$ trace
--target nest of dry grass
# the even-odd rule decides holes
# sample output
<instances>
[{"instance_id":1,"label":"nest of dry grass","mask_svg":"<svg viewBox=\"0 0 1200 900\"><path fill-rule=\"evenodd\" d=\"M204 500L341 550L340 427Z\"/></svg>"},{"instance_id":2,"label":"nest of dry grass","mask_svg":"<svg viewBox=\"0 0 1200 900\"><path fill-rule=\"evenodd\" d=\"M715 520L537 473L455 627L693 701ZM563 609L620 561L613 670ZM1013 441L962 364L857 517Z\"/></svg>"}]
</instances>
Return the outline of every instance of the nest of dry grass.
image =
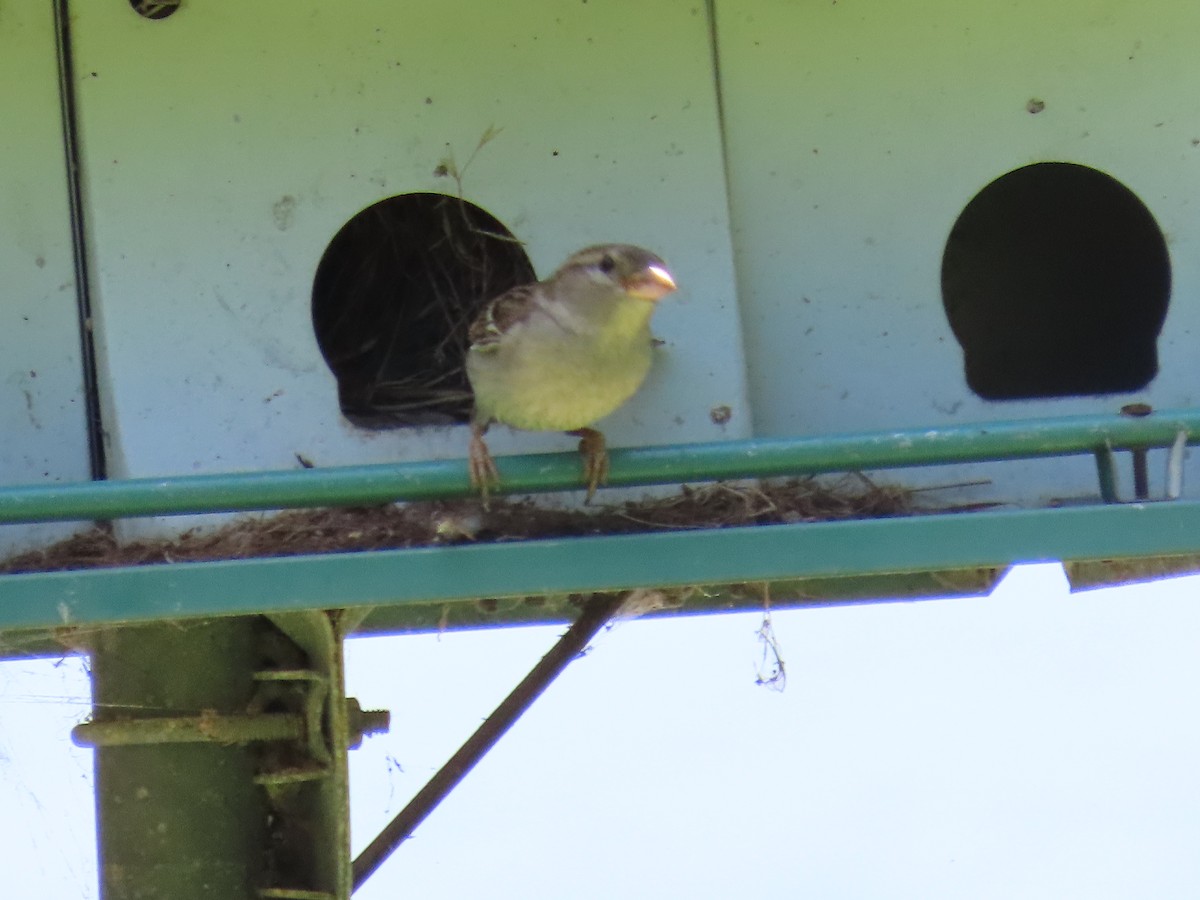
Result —
<instances>
[{"instance_id":1,"label":"nest of dry grass","mask_svg":"<svg viewBox=\"0 0 1200 900\"><path fill-rule=\"evenodd\" d=\"M416 194L390 198L362 211L338 233L321 261L314 284L314 327L320 348L338 380L342 412L359 426L378 428L467 421L473 400L464 370L469 325L483 303L512 286L536 280L525 252L499 221L463 199L437 194Z\"/></svg>"},{"instance_id":2,"label":"nest of dry grass","mask_svg":"<svg viewBox=\"0 0 1200 900\"><path fill-rule=\"evenodd\" d=\"M43 549L22 553L0 563L0 573L10 573L376 550L473 541L509 541L538 538L571 537L908 515L936 510L916 505L914 490L874 483L863 475L850 475L834 480L813 478L752 484L718 483L695 488L684 486L678 495L586 509L548 509L528 500L494 501L486 511L477 500L425 502L365 508L325 508L242 518L216 531L191 530L173 539L118 541L108 530L93 528Z\"/></svg>"},{"instance_id":3,"label":"nest of dry grass","mask_svg":"<svg viewBox=\"0 0 1200 900\"><path fill-rule=\"evenodd\" d=\"M318 267L313 288L313 321L318 344L338 382L342 414L358 426L374 429L467 422L473 401L464 366L469 326L484 303L515 286L536 281L536 274L522 246L502 222L464 198L463 176L478 153L500 133L488 127L465 163L459 166L452 152L438 164L433 174L453 181L458 194L412 193L387 198L358 213L335 235Z\"/></svg>"}]
</instances>

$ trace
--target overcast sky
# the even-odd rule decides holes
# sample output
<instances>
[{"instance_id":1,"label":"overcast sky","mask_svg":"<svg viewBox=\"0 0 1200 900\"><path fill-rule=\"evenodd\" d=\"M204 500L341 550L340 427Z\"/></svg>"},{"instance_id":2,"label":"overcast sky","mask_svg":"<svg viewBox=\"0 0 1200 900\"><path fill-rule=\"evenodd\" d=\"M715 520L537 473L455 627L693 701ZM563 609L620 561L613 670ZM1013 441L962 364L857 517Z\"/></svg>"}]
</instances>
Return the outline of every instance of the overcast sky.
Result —
<instances>
[{"instance_id":1,"label":"overcast sky","mask_svg":"<svg viewBox=\"0 0 1200 900\"><path fill-rule=\"evenodd\" d=\"M784 693L756 686L758 613L621 623L602 634L405 846L354 896L367 900L412 896L428 898L833 896L905 898L1200 897L1200 729L1195 712L1200 688L1200 578L1070 595L1057 565L1018 569L990 597L781 612L772 616L789 675ZM552 644L560 627L350 641L348 655L349 690L367 706L393 710L392 734L371 738L352 755L354 850L360 849L433 773ZM12 897L96 897L89 755L69 744L68 728L87 714L85 678L77 661L0 664L0 863Z\"/></svg>"}]
</instances>

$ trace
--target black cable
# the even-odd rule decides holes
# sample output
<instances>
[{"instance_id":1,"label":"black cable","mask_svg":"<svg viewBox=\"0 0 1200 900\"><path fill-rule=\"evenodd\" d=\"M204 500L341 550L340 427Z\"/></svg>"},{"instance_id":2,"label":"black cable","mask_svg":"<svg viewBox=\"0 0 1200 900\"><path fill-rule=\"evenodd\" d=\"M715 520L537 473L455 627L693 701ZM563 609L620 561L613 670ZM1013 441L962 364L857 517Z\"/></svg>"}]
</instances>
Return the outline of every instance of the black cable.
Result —
<instances>
[{"instance_id":1,"label":"black cable","mask_svg":"<svg viewBox=\"0 0 1200 900\"><path fill-rule=\"evenodd\" d=\"M92 307L85 238L84 208L79 150L68 0L55 0L53 5L57 50L60 101L73 251L80 340L81 366L87 431L90 472L93 480L105 480L107 473L96 359L92 329Z\"/></svg>"}]
</instances>

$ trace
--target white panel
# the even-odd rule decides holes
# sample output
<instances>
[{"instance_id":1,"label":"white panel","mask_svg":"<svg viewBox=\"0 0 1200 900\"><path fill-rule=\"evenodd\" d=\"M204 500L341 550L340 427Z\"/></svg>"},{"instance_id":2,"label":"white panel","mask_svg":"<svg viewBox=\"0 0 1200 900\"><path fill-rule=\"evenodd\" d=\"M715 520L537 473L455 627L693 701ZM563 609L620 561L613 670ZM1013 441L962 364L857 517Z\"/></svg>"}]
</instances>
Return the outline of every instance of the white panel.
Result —
<instances>
[{"instance_id":1,"label":"white panel","mask_svg":"<svg viewBox=\"0 0 1200 900\"><path fill-rule=\"evenodd\" d=\"M465 196L499 218L524 242L539 273L549 273L568 253L591 242L615 240L645 244L668 258L684 288L655 318L667 350L640 396L603 424L613 444L649 444L745 436L750 426L733 278L708 25L702 6L689 2L526 3L521 6L471 3L336 3L293 0L190 3L162 22L140 19L125 3L79 4L74 25L98 319L114 475L131 476L296 466L296 453L322 465L466 455L464 427L371 433L352 427L339 416L335 382L315 344L310 309L313 274L328 242L352 215L384 197L414 191L454 191L433 173L450 148L463 163L488 128L502 129L465 172ZM493 451L566 449L573 439L495 431ZM708 411L722 404L734 409L729 425L713 424Z\"/></svg>"},{"instance_id":2,"label":"white panel","mask_svg":"<svg viewBox=\"0 0 1200 900\"><path fill-rule=\"evenodd\" d=\"M0 347L0 485L78 481L90 478L83 399L77 302L65 172L52 6L48 3L0 3L0 109ZM65 532L66 525L42 526L7 526L0 529L0 553L46 541Z\"/></svg>"},{"instance_id":3,"label":"white panel","mask_svg":"<svg viewBox=\"0 0 1200 900\"><path fill-rule=\"evenodd\" d=\"M764 435L812 434L1114 411L1135 399L1163 408L1187 406L1199 401L1200 217L1200 58L1195 51L1200 6L1168 0L1136 4L1088 2L977 4L938 0L814 3L753 0L718 4L718 32L736 256L756 425ZM986 403L965 385L961 352L942 311L940 268L945 241L956 217L981 188L1007 171L1041 160L1077 162L1103 170L1135 191L1168 238L1173 270L1172 301L1158 346L1160 374L1144 391L1116 396ZM986 469L1008 498L1047 498L1096 491L1094 470L1087 460L1079 463L1019 463ZM977 475L975 470L932 474L934 481ZM1026 109L1033 98L1046 104L1036 115Z\"/></svg>"}]
</instances>

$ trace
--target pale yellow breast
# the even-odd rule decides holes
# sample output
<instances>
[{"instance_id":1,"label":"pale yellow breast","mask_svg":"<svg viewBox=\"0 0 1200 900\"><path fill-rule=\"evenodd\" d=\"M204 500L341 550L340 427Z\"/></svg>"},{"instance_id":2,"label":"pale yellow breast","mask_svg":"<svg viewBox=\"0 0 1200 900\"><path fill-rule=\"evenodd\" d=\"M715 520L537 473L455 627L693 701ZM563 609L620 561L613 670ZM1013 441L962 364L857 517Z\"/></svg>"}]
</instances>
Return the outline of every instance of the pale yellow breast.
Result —
<instances>
[{"instance_id":1,"label":"pale yellow breast","mask_svg":"<svg viewBox=\"0 0 1200 900\"><path fill-rule=\"evenodd\" d=\"M475 392L477 409L481 418L490 418L514 427L529 430L573 430L591 425L618 408L638 390L649 371L652 355L651 338L648 329L635 340L622 340L599 346L594 340L558 337L553 341L518 342L468 353L467 371Z\"/></svg>"}]
</instances>

